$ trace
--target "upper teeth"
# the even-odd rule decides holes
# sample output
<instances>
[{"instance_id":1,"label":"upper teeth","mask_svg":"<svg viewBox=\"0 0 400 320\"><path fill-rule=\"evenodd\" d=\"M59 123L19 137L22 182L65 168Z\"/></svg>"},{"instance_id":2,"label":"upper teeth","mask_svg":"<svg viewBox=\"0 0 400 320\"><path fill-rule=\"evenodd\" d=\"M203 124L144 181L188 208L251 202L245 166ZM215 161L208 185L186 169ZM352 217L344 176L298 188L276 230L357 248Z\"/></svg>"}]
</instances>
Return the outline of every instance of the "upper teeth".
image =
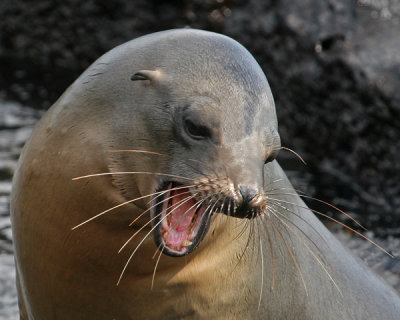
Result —
<instances>
[{"instance_id":1,"label":"upper teeth","mask_svg":"<svg viewBox=\"0 0 400 320\"><path fill-rule=\"evenodd\" d=\"M184 240L182 243L182 244L183 247L187 247L191 245L192 245L193 242L192 242L188 240Z\"/></svg>"}]
</instances>

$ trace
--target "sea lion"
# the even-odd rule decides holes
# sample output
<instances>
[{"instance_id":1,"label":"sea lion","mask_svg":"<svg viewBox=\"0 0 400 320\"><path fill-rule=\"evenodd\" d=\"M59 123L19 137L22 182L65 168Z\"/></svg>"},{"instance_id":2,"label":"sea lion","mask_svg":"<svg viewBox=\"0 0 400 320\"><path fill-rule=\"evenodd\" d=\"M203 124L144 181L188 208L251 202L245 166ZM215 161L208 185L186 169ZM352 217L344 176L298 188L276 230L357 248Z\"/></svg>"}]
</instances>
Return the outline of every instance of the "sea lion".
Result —
<instances>
[{"instance_id":1,"label":"sea lion","mask_svg":"<svg viewBox=\"0 0 400 320\"><path fill-rule=\"evenodd\" d=\"M39 123L23 150L13 182L11 205L21 319L336 319L400 319L400 301L397 294L347 251L318 220L293 189L275 158L280 147L274 101L264 73L249 52L239 44L226 36L203 31L185 29L161 32L142 37L117 47L100 58L81 75L50 109Z\"/></svg>"}]
</instances>

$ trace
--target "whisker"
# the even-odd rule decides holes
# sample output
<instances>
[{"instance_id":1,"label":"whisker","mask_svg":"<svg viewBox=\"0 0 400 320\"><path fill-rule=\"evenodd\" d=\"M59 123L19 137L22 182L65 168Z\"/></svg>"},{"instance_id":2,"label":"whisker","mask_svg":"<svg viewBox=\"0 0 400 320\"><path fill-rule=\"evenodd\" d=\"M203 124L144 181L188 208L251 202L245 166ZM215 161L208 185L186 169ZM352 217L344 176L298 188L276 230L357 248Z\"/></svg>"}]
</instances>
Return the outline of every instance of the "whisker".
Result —
<instances>
[{"instance_id":1,"label":"whisker","mask_svg":"<svg viewBox=\"0 0 400 320\"><path fill-rule=\"evenodd\" d=\"M253 220L249 220L250 226L250 230L249 237L253 238L252 239L252 245L251 256L251 260L253 264L255 263L254 260L256 258L255 255L255 242L256 240L254 235L255 233L254 229L255 229L254 225Z\"/></svg>"},{"instance_id":2,"label":"whisker","mask_svg":"<svg viewBox=\"0 0 400 320\"><path fill-rule=\"evenodd\" d=\"M156 272L159 262L161 258L162 252L165 246L165 244L162 249L161 249L156 262L154 270L152 277L151 287L151 291L152 291L154 287L155 277ZM159 249L161 246L161 245L157 248Z\"/></svg>"},{"instance_id":3,"label":"whisker","mask_svg":"<svg viewBox=\"0 0 400 320\"><path fill-rule=\"evenodd\" d=\"M118 251L118 254L129 244L132 239L138 234L148 225L152 223L152 221L153 221L160 216L161 216L162 212L161 212L155 216L151 219L145 224L136 231L122 246Z\"/></svg>"},{"instance_id":4,"label":"whisker","mask_svg":"<svg viewBox=\"0 0 400 320\"><path fill-rule=\"evenodd\" d=\"M230 200L228 204L227 212L227 216L231 216L231 208L232 200Z\"/></svg>"},{"instance_id":5,"label":"whisker","mask_svg":"<svg viewBox=\"0 0 400 320\"><path fill-rule=\"evenodd\" d=\"M283 190L290 190L294 191L295 190L294 188L278 187L273 189L268 189L268 192L266 189L265 194L267 195L271 193L272 192ZM274 194L273 192L272 194Z\"/></svg>"},{"instance_id":6,"label":"whisker","mask_svg":"<svg viewBox=\"0 0 400 320\"><path fill-rule=\"evenodd\" d=\"M259 233L259 238L261 259L261 277L260 294L258 304L258 310L260 309L262 297L263 292L264 274L264 262L263 249L262 242L260 234Z\"/></svg>"},{"instance_id":7,"label":"whisker","mask_svg":"<svg viewBox=\"0 0 400 320\"><path fill-rule=\"evenodd\" d=\"M71 228L71 230L74 230L91 221L113 210L133 202L149 197L167 192L169 191L167 190L163 190L161 191L160 191L143 196L133 199L129 200L105 210L94 216ZM176 190L185 187L178 187L177 188L173 188L170 190ZM141 217L144 214L142 213L137 219Z\"/></svg>"},{"instance_id":8,"label":"whisker","mask_svg":"<svg viewBox=\"0 0 400 320\"><path fill-rule=\"evenodd\" d=\"M205 224L206 222L206 226L208 224L209 220L210 220L214 209L216 204L218 203L216 202L215 201L213 207L209 210L210 206L211 208L211 202L207 207L203 213L208 215ZM201 238L202 236L203 238L204 233L206 232L205 228L202 232ZM200 205L202 204L201 202ZM197 211L197 208L196 209Z\"/></svg>"},{"instance_id":9,"label":"whisker","mask_svg":"<svg viewBox=\"0 0 400 320\"><path fill-rule=\"evenodd\" d=\"M248 220L247 218L244 223L244 225L240 232L232 239L232 241L236 241L238 239L243 235L246 230L247 227L250 222L249 218ZM243 225L242 223L241 225Z\"/></svg>"},{"instance_id":10,"label":"whisker","mask_svg":"<svg viewBox=\"0 0 400 320\"><path fill-rule=\"evenodd\" d=\"M157 248L156 246L156 251L155 249L154 253L152 257L152 260L154 260L157 255L158 254L160 249L162 246L162 244L160 244Z\"/></svg>"},{"instance_id":11,"label":"whisker","mask_svg":"<svg viewBox=\"0 0 400 320\"><path fill-rule=\"evenodd\" d=\"M272 181L265 185L264 184L264 189L268 189L266 187L270 186L278 182L283 181L283 179L281 178L279 179L277 179ZM270 190L265 190L265 192L268 192L272 190Z\"/></svg>"},{"instance_id":12,"label":"whisker","mask_svg":"<svg viewBox=\"0 0 400 320\"><path fill-rule=\"evenodd\" d=\"M275 224L271 221L271 223L272 227L276 230L283 241L290 256L295 266L298 271L302 281L303 285L305 289L306 294L308 297L308 291L304 278L303 274L300 268L294 255L283 236L281 232Z\"/></svg>"},{"instance_id":13,"label":"whisker","mask_svg":"<svg viewBox=\"0 0 400 320\"><path fill-rule=\"evenodd\" d=\"M270 233L268 227L264 222L265 220L263 222L264 230L266 230L267 234L267 236L270 248L271 256L271 266L272 278L271 287L273 291L274 289L275 278L274 273L274 253L271 238Z\"/></svg>"},{"instance_id":14,"label":"whisker","mask_svg":"<svg viewBox=\"0 0 400 320\"><path fill-rule=\"evenodd\" d=\"M149 211L163 202L167 201L179 195L191 193L192 192L189 191L168 197L158 202L157 202L144 211L129 224L129 226L131 226L147 212L149 212ZM169 190L165 190L165 192L171 191ZM182 201L181 199L180 201Z\"/></svg>"},{"instance_id":15,"label":"whisker","mask_svg":"<svg viewBox=\"0 0 400 320\"><path fill-rule=\"evenodd\" d=\"M367 231L367 228L366 228L362 225L355 219L349 214L337 207L325 201L312 197L303 194L299 194L300 197L306 198L319 202L328 206L336 210L344 215L351 220L360 227L366 231Z\"/></svg>"},{"instance_id":16,"label":"whisker","mask_svg":"<svg viewBox=\"0 0 400 320\"><path fill-rule=\"evenodd\" d=\"M71 179L73 180L77 180L89 178L94 177L104 176L111 175L121 175L136 174L155 175L170 177L186 180L195 181L195 179L185 177L171 174L160 173L154 172L147 172L141 171L133 172L127 171L129 172L112 172L98 173L81 176L73 178Z\"/></svg>"},{"instance_id":17,"label":"whisker","mask_svg":"<svg viewBox=\"0 0 400 320\"><path fill-rule=\"evenodd\" d=\"M160 221L156 223L154 227L147 233L136 247L132 253L129 257L123 269L117 282L117 284L118 286L120 282L126 269L134 255L140 247L142 244L147 238L155 229L158 225L162 223L162 221L166 219L176 208L172 210L167 214L166 214L164 218L160 219ZM152 221L150 219L150 221L148 223ZM125 243L123 247L126 245ZM121 248L119 252L120 252L122 248ZM192 198L188 199L189 200Z\"/></svg>"},{"instance_id":18,"label":"whisker","mask_svg":"<svg viewBox=\"0 0 400 320\"><path fill-rule=\"evenodd\" d=\"M151 219L133 234L124 244L119 250L118 253L120 253L133 238L149 224L157 218L162 215L162 212L160 212L160 213ZM183 202L181 203L172 210L162 219L159 221L162 221L174 211L186 202L194 198L196 196L192 196L179 201ZM155 229L153 228L150 232ZM157 223L156 226L158 225Z\"/></svg>"},{"instance_id":19,"label":"whisker","mask_svg":"<svg viewBox=\"0 0 400 320\"><path fill-rule=\"evenodd\" d=\"M159 191L159 193L166 193L170 191L174 191L187 188L188 189L195 187L200 187L212 185L208 183L203 183L201 184L195 184L187 185L183 185L169 189L165 190ZM151 203L153 199L150 199L147 203L147 205ZM196 191L196 195L199 194L199 191L194 190ZM154 195L158 193L157 191L156 193L150 195ZM182 194L184 193L179 193ZM189 192L191 192L190 190Z\"/></svg>"},{"instance_id":20,"label":"whisker","mask_svg":"<svg viewBox=\"0 0 400 320\"><path fill-rule=\"evenodd\" d=\"M394 256L387 251L382 247L376 243L375 242L359 232L343 223L325 214L313 209L293 203L286 201L278 199L274 199L274 201L278 201L284 203L290 204L301 208L310 210L315 213L324 217L342 226L348 230L356 234L369 242L378 248L392 258L394 258Z\"/></svg>"},{"instance_id":21,"label":"whisker","mask_svg":"<svg viewBox=\"0 0 400 320\"><path fill-rule=\"evenodd\" d=\"M307 163L305 161L298 153L291 149L290 148L281 146L280 149L282 149L288 151L292 153L305 165L307 165Z\"/></svg>"},{"instance_id":22,"label":"whisker","mask_svg":"<svg viewBox=\"0 0 400 320\"><path fill-rule=\"evenodd\" d=\"M323 259L330 268L333 273L333 269L329 262L329 261L325 255L315 242L299 227L293 222L280 212L274 208L270 207L268 208L277 214L282 218L292 225L299 231L311 242L321 255L322 255ZM317 234L321 240L322 239L329 247L329 245L323 237L318 233Z\"/></svg>"},{"instance_id":23,"label":"whisker","mask_svg":"<svg viewBox=\"0 0 400 320\"><path fill-rule=\"evenodd\" d=\"M233 274L233 273L240 263L248 248L249 248L251 237L250 235L251 231L251 225L250 228L249 235L248 235L246 243L243 249L237 258L237 262L232 270L231 274ZM247 218L246 220L243 224L242 222L243 227L241 231L240 230L240 235L241 237L244 233L249 227L250 222ZM239 237L237 236L236 235L234 239L238 239ZM241 219L240 221L242 221Z\"/></svg>"},{"instance_id":24,"label":"whisker","mask_svg":"<svg viewBox=\"0 0 400 320\"><path fill-rule=\"evenodd\" d=\"M168 155L156 152L143 150L127 149L110 149L112 150L107 150L108 152L115 153L124 152L139 153L143 153L147 154L158 155L166 156Z\"/></svg>"},{"instance_id":25,"label":"whisker","mask_svg":"<svg viewBox=\"0 0 400 320\"><path fill-rule=\"evenodd\" d=\"M273 201L278 199L273 198L269 198L271 204L280 208L294 215L310 227L316 234L317 235L329 246L329 245L324 238L323 238L315 227L302 217L293 211L289 209L280 203L279 202L275 202Z\"/></svg>"},{"instance_id":26,"label":"whisker","mask_svg":"<svg viewBox=\"0 0 400 320\"><path fill-rule=\"evenodd\" d=\"M227 198L226 194L224 197L223 195L222 199L220 195L217 201L221 203L223 203L218 207L216 208L218 209L215 209L217 213L219 213L223 214L223 209L225 205L225 202Z\"/></svg>"},{"instance_id":27,"label":"whisker","mask_svg":"<svg viewBox=\"0 0 400 320\"><path fill-rule=\"evenodd\" d=\"M177 220L174 225L171 228L173 229L179 225L179 224L189 211L193 209L192 208L196 207L195 211L201 206L204 201L206 201L207 200L203 199L197 202L188 209L185 212L180 218L178 222Z\"/></svg>"},{"instance_id":28,"label":"whisker","mask_svg":"<svg viewBox=\"0 0 400 320\"><path fill-rule=\"evenodd\" d=\"M228 173L227 167L224 162L223 164L222 162L221 169L222 170L224 170L224 177L229 177L230 175ZM217 174L219 173L215 173L215 174L217 178L221 177ZM230 180L228 179L227 179L228 181Z\"/></svg>"},{"instance_id":29,"label":"whisker","mask_svg":"<svg viewBox=\"0 0 400 320\"><path fill-rule=\"evenodd\" d=\"M271 195L291 195L295 196L297 195L303 198L305 198L313 200L328 206L334 209L340 213L344 215L360 227L366 231L368 230L355 219L349 214L337 207L327 202L320 199L305 195L304 193L303 195L301 190L293 189L293 188L291 189L295 191L298 193L271 193Z\"/></svg>"},{"instance_id":30,"label":"whisker","mask_svg":"<svg viewBox=\"0 0 400 320\"><path fill-rule=\"evenodd\" d=\"M307 250L319 264L325 272L336 288L342 296L343 296L342 292L322 262L309 247L301 237L287 224L274 213L272 211L272 213L284 227L291 231L296 237L299 241L301 241L304 246Z\"/></svg>"}]
</instances>

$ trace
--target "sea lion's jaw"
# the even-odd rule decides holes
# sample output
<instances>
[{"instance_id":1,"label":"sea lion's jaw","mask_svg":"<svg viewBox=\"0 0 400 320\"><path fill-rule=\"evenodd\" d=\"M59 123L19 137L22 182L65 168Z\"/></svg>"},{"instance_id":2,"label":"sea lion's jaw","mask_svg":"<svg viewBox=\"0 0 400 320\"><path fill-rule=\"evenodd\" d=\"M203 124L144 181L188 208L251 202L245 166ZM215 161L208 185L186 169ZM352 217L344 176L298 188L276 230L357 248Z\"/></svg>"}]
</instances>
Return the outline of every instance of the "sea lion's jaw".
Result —
<instances>
[{"instance_id":1,"label":"sea lion's jaw","mask_svg":"<svg viewBox=\"0 0 400 320\"><path fill-rule=\"evenodd\" d=\"M152 225L154 229L154 236L157 247L165 254L175 257L183 256L192 252L200 243L208 231L212 214L208 208L204 205L202 200L198 200L188 187L176 182L168 182L162 184L158 191L161 193L154 197L152 202L154 207L151 211Z\"/></svg>"}]
</instances>

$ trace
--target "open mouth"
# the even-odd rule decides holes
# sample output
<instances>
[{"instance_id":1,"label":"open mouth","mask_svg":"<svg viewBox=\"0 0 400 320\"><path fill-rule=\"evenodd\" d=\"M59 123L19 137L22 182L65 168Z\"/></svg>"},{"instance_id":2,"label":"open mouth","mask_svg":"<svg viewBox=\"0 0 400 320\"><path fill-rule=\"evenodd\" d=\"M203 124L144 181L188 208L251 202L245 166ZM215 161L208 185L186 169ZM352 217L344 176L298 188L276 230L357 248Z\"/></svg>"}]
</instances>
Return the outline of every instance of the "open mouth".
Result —
<instances>
[{"instance_id":1,"label":"open mouth","mask_svg":"<svg viewBox=\"0 0 400 320\"><path fill-rule=\"evenodd\" d=\"M152 217L152 226L155 228L154 233L156 245L166 254L170 256L177 257L186 255L192 252L200 243L205 236L209 228L212 213L207 209L206 201L198 200L190 189L179 183L175 182L166 182L158 191L162 192L152 200L154 207L151 213Z\"/></svg>"}]
</instances>

